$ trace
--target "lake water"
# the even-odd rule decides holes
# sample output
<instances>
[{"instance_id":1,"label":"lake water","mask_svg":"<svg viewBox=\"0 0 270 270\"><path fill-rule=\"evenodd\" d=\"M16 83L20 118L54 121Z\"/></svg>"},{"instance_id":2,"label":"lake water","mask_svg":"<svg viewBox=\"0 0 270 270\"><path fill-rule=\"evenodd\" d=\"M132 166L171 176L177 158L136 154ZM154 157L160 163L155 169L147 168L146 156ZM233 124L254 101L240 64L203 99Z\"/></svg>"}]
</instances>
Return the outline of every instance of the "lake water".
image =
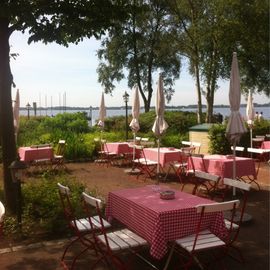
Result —
<instances>
[{"instance_id":1,"label":"lake water","mask_svg":"<svg viewBox=\"0 0 270 270\"><path fill-rule=\"evenodd\" d=\"M59 113L63 113L63 110L52 110L48 108L47 110L43 109L44 110L37 110L37 116L44 115L50 116L55 115ZM125 115L125 109L107 109L107 115L108 117L112 116L116 116ZM255 111L260 112L258 113L263 112L263 117L266 119L270 119L270 108L265 106L266 107L254 107ZM214 113L217 114L219 113L223 115L223 117L229 116L230 112L230 108L226 108L222 107L220 108L214 108ZM99 112L98 109L92 109L92 124L95 124L96 120L98 120L98 116ZM64 112L73 113L77 112L81 112L83 111L87 113L87 115L91 115L88 108L84 110L67 110ZM181 109L167 109L169 110L173 110L188 111L195 112L197 108L183 108ZM243 117L245 117L246 113L246 107L240 107L240 112ZM21 109L20 112L21 115L27 115L27 110L25 109ZM30 110L30 116L33 116L34 114L33 110ZM131 114L131 109L129 109L127 114ZM205 112L206 108L202 110ZM143 112L143 110L140 111Z\"/></svg>"}]
</instances>

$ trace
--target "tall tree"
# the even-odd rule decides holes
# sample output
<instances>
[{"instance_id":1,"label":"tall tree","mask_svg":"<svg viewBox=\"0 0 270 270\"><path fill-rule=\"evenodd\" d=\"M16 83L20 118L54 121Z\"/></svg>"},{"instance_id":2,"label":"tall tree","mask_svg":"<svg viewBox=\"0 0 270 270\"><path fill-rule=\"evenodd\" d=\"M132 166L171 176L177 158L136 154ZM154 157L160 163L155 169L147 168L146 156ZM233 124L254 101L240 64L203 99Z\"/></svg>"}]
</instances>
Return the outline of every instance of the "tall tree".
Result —
<instances>
[{"instance_id":1,"label":"tall tree","mask_svg":"<svg viewBox=\"0 0 270 270\"><path fill-rule=\"evenodd\" d=\"M104 87L106 92L112 92L115 87L114 81L119 81L124 78L125 71L128 72L128 85L131 89L137 83L140 93L144 103L145 112L149 111L153 90L153 73L158 71L163 73L165 91L167 100L169 100L174 92L173 86L174 80L178 78L180 73L180 56L177 49L177 43L169 30L168 12L166 8L166 1L156 0L131 0L131 6L128 19L122 24L117 25L109 32L107 37L103 40L101 49L98 52L100 63L98 70L99 76L99 81Z\"/></svg>"},{"instance_id":2,"label":"tall tree","mask_svg":"<svg viewBox=\"0 0 270 270\"><path fill-rule=\"evenodd\" d=\"M179 44L180 53L186 56L189 60L190 73L195 77L198 100L198 122L201 122L201 96L205 97L207 105L206 122L212 122L214 99L215 93L218 88L218 79L229 79L232 54L233 50L238 53L239 64L243 89L251 88L259 92L263 92L269 95L269 53L267 49L269 45L268 38L268 5L266 0L218 0L173 0L168 2L172 18L172 22L175 26L176 36L181 40L185 40L185 42Z\"/></svg>"},{"instance_id":3,"label":"tall tree","mask_svg":"<svg viewBox=\"0 0 270 270\"><path fill-rule=\"evenodd\" d=\"M125 18L125 14L123 11L122 1L98 0L81 1L77 0L53 0L49 1L41 0L2 0L0 6L0 134L3 156L3 173L5 198L7 206L12 211L16 210L14 186L12 183L9 167L10 163L16 158L16 147L14 133L11 94L11 87L13 80L9 59L10 50L9 39L14 31L24 31L28 30L30 35L29 42L43 41L44 43L53 42L67 46L69 42L77 43L85 37L89 37L94 36L98 37L108 28L118 21L118 18Z\"/></svg>"}]
</instances>

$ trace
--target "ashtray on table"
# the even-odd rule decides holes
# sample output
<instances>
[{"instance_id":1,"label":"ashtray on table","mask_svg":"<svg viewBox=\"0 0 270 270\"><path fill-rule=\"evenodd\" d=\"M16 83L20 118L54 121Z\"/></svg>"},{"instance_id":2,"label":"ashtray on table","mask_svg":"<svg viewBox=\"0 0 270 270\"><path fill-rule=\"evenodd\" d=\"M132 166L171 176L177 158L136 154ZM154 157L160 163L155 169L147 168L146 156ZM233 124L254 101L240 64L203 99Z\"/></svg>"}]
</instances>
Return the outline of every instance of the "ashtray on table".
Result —
<instances>
[{"instance_id":1,"label":"ashtray on table","mask_svg":"<svg viewBox=\"0 0 270 270\"><path fill-rule=\"evenodd\" d=\"M167 190L160 192L160 198L166 200L170 200L175 198L175 192L171 190Z\"/></svg>"}]
</instances>

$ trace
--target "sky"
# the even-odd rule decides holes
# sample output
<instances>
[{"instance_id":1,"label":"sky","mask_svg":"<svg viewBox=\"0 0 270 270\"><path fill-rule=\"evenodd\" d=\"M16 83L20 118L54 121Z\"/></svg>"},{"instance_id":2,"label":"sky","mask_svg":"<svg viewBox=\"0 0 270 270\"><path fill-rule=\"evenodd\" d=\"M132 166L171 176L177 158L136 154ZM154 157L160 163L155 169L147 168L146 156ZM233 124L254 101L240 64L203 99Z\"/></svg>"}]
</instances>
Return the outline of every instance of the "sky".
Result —
<instances>
[{"instance_id":1,"label":"sky","mask_svg":"<svg viewBox=\"0 0 270 270\"><path fill-rule=\"evenodd\" d=\"M101 42L93 38L82 41L78 45L70 44L68 48L54 43L46 45L40 42L28 45L27 40L28 36L19 32L14 32L10 38L11 52L20 54L15 60L11 59L11 69L16 87L12 89L12 95L14 100L17 87L20 91L20 103L23 108L28 102L31 104L36 101L38 106L47 107L63 105L64 95L66 106L87 107L91 106L96 107L100 106L101 94L103 90L102 86L98 81L97 69L98 65L97 51ZM170 103L165 105L170 105L174 106L196 104L197 102L194 79L184 69L175 84L175 93ZM132 90L127 87L127 80L122 80L116 87L112 95L105 95L105 104L107 107L112 106L124 106L123 95L126 90L132 96ZM220 88L216 91L214 104L229 104L228 94L229 90L229 81L219 81ZM270 101L266 96L256 94L254 97L254 103L266 103ZM154 91L151 106L155 106L155 98L157 77L154 77ZM247 103L243 95L240 103ZM129 103L131 106L131 97ZM206 100L203 100L204 105Z\"/></svg>"}]
</instances>

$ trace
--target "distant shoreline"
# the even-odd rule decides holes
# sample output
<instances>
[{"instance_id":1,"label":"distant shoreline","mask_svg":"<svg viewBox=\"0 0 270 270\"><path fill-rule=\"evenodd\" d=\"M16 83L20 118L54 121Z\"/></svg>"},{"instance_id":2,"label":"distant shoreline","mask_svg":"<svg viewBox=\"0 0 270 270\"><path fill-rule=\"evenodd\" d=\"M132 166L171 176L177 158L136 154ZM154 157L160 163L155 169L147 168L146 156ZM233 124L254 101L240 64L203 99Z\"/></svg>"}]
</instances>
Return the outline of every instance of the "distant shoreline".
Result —
<instances>
[{"instance_id":1,"label":"distant shoreline","mask_svg":"<svg viewBox=\"0 0 270 270\"><path fill-rule=\"evenodd\" d=\"M46 109L46 107L37 107L38 110L46 110L50 109L57 110L63 110L63 108L66 110L89 110L90 108L93 110L97 110L100 108L98 107L79 107L59 106L49 107L49 105ZM167 109L192 109L197 108L197 105L190 105L184 106L178 105L180 106L166 106ZM253 103L254 107L269 107L270 109L270 101L269 103L261 104ZM107 110L116 110L125 109L125 107L123 106L119 106L117 107L106 107ZM214 105L213 108L228 108L231 106L227 105ZM20 110L27 110L27 107L20 107ZM240 107L245 107L248 105L246 104L241 104ZM206 105L202 105L202 108L206 108L207 107ZM155 107L153 106L149 108L151 109L155 109ZM131 109L132 107L133 106L128 106L128 109ZM143 109L143 107L140 108Z\"/></svg>"}]
</instances>

